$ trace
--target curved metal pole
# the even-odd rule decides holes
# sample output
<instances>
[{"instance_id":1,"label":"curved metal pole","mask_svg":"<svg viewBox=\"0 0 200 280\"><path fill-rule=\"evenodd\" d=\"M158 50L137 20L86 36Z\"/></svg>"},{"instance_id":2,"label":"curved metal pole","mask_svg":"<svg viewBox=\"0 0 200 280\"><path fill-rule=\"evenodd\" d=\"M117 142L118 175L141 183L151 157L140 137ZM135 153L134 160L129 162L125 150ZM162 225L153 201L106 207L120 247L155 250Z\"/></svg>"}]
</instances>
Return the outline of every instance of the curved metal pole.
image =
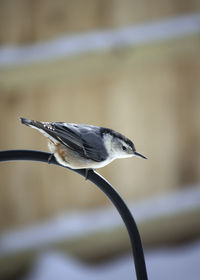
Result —
<instances>
[{"instance_id":1,"label":"curved metal pole","mask_svg":"<svg viewBox=\"0 0 200 280\"><path fill-rule=\"evenodd\" d=\"M106 195L112 202L117 209L123 220L125 224L128 231L131 243L135 266L136 273L137 277L137 280L148 280L147 274L144 256L142 244L139 232L137 226L133 217L130 211L125 203L121 197L115 189L101 176L93 170L89 170L87 178L103 191ZM39 151L27 150L8 150L6 151L0 151L0 161L24 160L39 161L64 167L57 162L54 156L49 153ZM67 168L85 177L86 171L85 169L78 169L76 170Z\"/></svg>"}]
</instances>

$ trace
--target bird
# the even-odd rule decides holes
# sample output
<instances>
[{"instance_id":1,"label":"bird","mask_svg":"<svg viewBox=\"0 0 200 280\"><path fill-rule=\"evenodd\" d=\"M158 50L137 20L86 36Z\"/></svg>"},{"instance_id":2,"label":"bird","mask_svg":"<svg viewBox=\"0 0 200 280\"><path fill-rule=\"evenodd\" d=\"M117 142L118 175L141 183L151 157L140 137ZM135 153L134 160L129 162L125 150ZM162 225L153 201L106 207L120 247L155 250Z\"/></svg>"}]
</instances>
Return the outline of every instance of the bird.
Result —
<instances>
[{"instance_id":1,"label":"bird","mask_svg":"<svg viewBox=\"0 0 200 280\"><path fill-rule=\"evenodd\" d=\"M48 146L52 156L54 155L57 162L63 166L73 169L86 169L86 180L87 178L88 170L101 168L107 165L117 158L126 158L135 156L146 159L146 157L136 151L135 147L132 141L120 133L108 128L84 124L80 124L61 122L41 122L24 118L20 118L22 124L26 125L35 129L42 133L46 137L48 138Z\"/></svg>"}]
</instances>

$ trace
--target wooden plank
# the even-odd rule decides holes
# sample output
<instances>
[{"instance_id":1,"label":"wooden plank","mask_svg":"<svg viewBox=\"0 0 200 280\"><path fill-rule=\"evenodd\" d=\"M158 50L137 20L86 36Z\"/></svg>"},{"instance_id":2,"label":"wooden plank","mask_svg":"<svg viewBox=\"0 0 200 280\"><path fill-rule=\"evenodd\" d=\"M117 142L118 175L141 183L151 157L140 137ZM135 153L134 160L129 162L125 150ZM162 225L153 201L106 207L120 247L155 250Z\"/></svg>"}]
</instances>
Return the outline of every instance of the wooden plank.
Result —
<instances>
[{"instance_id":1,"label":"wooden plank","mask_svg":"<svg viewBox=\"0 0 200 280\"><path fill-rule=\"evenodd\" d=\"M69 1L37 0L0 0L0 42L4 44L12 43L16 43L20 44L45 40L66 34L84 32L90 30L126 26L131 24L145 22L168 17L200 11L200 4L198 0L185 1L159 0L132 1L128 0L121 1L117 0L110 1L94 0L84 0L84 11L81 0Z\"/></svg>"},{"instance_id":2,"label":"wooden plank","mask_svg":"<svg viewBox=\"0 0 200 280\"><path fill-rule=\"evenodd\" d=\"M115 76L123 71L133 71L140 70L148 66L148 70L153 64L164 64L164 63L172 65L185 58L188 60L199 62L199 57L200 37L197 35L193 36L189 36L160 43L155 43L132 48L131 47L123 48L111 51L98 52L67 58L46 62L39 63L39 62L27 65L13 67L3 68L0 69L0 84L1 94L7 93L16 88L22 89L25 88L26 90L34 86L48 86L63 84L81 83L96 77L111 75L111 77Z\"/></svg>"}]
</instances>

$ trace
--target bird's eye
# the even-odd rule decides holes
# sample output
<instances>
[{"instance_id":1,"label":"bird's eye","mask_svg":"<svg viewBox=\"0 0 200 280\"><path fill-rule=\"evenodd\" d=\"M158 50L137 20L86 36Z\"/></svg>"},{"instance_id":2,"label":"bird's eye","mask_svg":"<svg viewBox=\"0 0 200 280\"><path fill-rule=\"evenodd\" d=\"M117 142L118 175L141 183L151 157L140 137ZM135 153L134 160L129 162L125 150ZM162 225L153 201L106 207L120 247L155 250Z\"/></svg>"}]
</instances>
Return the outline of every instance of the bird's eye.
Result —
<instances>
[{"instance_id":1,"label":"bird's eye","mask_svg":"<svg viewBox=\"0 0 200 280\"><path fill-rule=\"evenodd\" d=\"M124 151L128 149L123 145L122 148Z\"/></svg>"}]
</instances>

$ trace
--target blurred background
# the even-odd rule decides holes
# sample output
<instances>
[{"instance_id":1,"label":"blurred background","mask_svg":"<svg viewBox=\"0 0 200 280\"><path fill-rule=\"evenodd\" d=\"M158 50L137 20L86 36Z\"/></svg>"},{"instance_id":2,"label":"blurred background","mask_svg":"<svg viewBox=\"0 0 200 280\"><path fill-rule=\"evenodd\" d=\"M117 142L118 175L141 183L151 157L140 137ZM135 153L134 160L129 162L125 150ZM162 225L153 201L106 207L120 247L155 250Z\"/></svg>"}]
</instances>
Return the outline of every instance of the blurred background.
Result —
<instances>
[{"instance_id":1,"label":"blurred background","mask_svg":"<svg viewBox=\"0 0 200 280\"><path fill-rule=\"evenodd\" d=\"M67 1L39 0L0 0L0 126L1 130L0 149L31 149L48 151L46 139L36 131L20 124L19 117L43 121L60 121L91 124L115 129L133 140L138 151L148 157L148 161L137 158L118 160L98 171L102 175L116 188L128 204L138 224L144 245L149 279L198 279L199 274L200 244L198 240L200 235L200 41L200 2L196 0L188 1L129 0L121 1L85 0ZM0 165L1 182L0 187L0 279L44 280L49 279L120 279L136 279L130 254L130 245L127 233L118 214L106 197L96 187L73 172L43 163L27 162L5 162Z\"/></svg>"}]
</instances>

